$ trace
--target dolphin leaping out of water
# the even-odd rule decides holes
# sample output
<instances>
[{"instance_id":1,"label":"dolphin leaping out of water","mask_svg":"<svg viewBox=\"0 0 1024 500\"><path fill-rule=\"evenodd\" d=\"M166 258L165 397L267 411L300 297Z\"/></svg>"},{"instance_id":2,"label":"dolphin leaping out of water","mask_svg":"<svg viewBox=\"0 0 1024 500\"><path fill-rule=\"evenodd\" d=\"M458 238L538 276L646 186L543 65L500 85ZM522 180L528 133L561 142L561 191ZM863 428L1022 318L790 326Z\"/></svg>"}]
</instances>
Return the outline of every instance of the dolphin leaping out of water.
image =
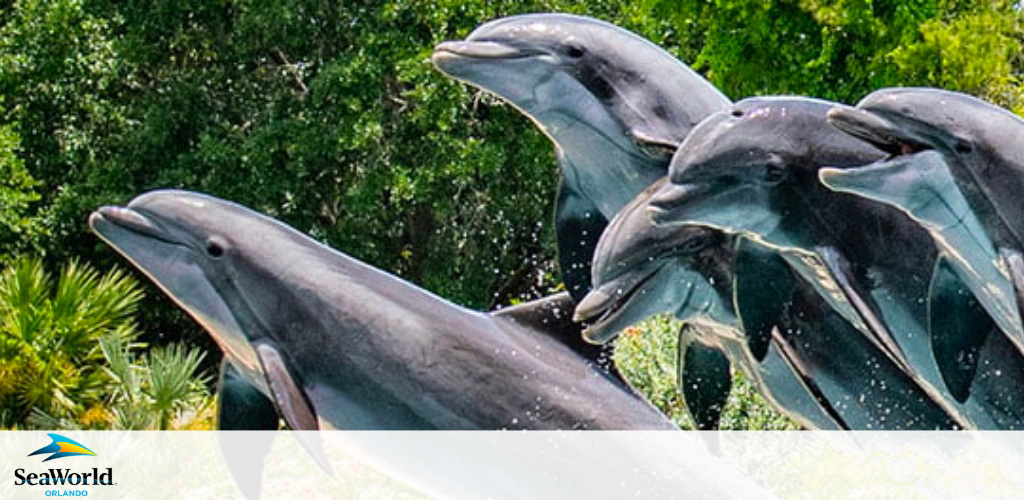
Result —
<instances>
[{"instance_id":1,"label":"dolphin leaping out of water","mask_svg":"<svg viewBox=\"0 0 1024 500\"><path fill-rule=\"evenodd\" d=\"M864 98L856 107L838 106L829 112L829 121L841 130L891 152L892 157L862 168L840 171L829 169L822 171L821 181L836 190L860 195L901 209L926 229L939 247L953 278L963 282L1018 350L1024 351L1024 326L1019 308L1024 302L1024 243L1024 156L1020 146L1024 140L1024 121L1007 111L971 96L945 90L922 88L891 88L876 91ZM940 318L935 319L937 326L945 322Z\"/></svg>"},{"instance_id":2,"label":"dolphin leaping out of water","mask_svg":"<svg viewBox=\"0 0 1024 500\"><path fill-rule=\"evenodd\" d=\"M626 30L596 19L564 14L530 14L503 18L481 25L463 41L444 42L435 48L432 60L441 72L498 95L529 117L554 143L562 171L555 215L558 252L563 283L577 302L590 289L590 265L594 247L606 223L643 189L665 174L672 154L694 126L711 113L727 108L731 102L705 79L658 46Z\"/></svg>"},{"instance_id":3,"label":"dolphin leaping out of water","mask_svg":"<svg viewBox=\"0 0 1024 500\"><path fill-rule=\"evenodd\" d=\"M731 113L720 113L704 121L686 140L671 166L671 181L652 202L655 222L705 224L758 241L777 250L806 282L813 284L828 304L885 352L908 375L964 427L988 429L1017 428L1024 424L1024 401L1014 393L1023 382L1024 359L1005 335L989 335L997 329L941 260L940 250L917 221L886 203L834 191L823 185L818 172L825 167L856 168L884 159L885 153L868 142L852 143L853 138L828 125L826 117L835 104L804 98L760 98L740 101ZM947 324L933 329L929 308L941 307Z\"/></svg>"},{"instance_id":4,"label":"dolphin leaping out of water","mask_svg":"<svg viewBox=\"0 0 1024 500\"><path fill-rule=\"evenodd\" d=\"M857 330L837 312L771 248L713 228L696 225L655 225L648 216L652 199L660 190L665 181L653 185L612 219L595 252L594 277L595 288L577 307L576 316L593 321L584 334L595 340L609 340L619 330L651 315L667 311L686 322L680 333L678 380L688 410L700 428L714 428L730 386L729 364L741 369L771 404L809 429L950 429L960 425L937 404L875 344Z\"/></svg>"},{"instance_id":5,"label":"dolphin leaping out of water","mask_svg":"<svg viewBox=\"0 0 1024 500\"><path fill-rule=\"evenodd\" d=\"M181 191L156 191L136 197L127 207L102 207L89 217L92 229L151 279L214 338L242 379L268 398L291 429L676 429L672 422L589 360L514 313L490 315L467 310L399 279L324 246L284 224L236 204L205 195Z\"/></svg>"}]
</instances>

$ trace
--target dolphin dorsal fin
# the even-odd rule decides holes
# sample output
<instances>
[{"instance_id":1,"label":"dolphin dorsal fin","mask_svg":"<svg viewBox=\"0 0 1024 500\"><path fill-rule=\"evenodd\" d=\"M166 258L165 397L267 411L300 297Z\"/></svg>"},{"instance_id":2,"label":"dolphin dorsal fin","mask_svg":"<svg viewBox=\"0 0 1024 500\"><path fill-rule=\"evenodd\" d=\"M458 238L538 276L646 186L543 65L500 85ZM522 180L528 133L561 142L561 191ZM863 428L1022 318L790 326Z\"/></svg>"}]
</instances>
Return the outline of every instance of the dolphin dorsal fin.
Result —
<instances>
[{"instance_id":1,"label":"dolphin dorsal fin","mask_svg":"<svg viewBox=\"0 0 1024 500\"><path fill-rule=\"evenodd\" d=\"M509 321L521 327L526 327L551 338L568 347L581 356L594 364L614 382L624 387L628 385L615 366L612 357L612 344L595 345L585 341L582 333L585 326L572 320L575 303L568 292L562 292L488 313L493 318Z\"/></svg>"},{"instance_id":2,"label":"dolphin dorsal fin","mask_svg":"<svg viewBox=\"0 0 1024 500\"><path fill-rule=\"evenodd\" d=\"M255 347L277 409L291 430L319 430L319 423L315 412L299 385L291 375L279 351L270 345L266 344L260 344Z\"/></svg>"}]
</instances>

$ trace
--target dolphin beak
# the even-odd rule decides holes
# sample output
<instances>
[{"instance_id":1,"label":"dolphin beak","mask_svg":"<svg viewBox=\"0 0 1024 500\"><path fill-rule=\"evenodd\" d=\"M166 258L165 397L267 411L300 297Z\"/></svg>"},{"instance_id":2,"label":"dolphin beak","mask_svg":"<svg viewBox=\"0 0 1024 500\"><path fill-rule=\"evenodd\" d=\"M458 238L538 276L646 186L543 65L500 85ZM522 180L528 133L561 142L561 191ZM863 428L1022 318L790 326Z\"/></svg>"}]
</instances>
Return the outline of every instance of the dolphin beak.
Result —
<instances>
[{"instance_id":1,"label":"dolphin beak","mask_svg":"<svg viewBox=\"0 0 1024 500\"><path fill-rule=\"evenodd\" d=\"M573 318L578 323L588 321L592 323L583 331L583 336L586 341L593 344L603 344L613 339L618 333L621 328L615 326L620 320L622 315L630 305L635 296L645 294L646 284L657 276L658 271L647 271L633 272L609 282L603 284L595 288L584 297L576 307Z\"/></svg>"},{"instance_id":2,"label":"dolphin beak","mask_svg":"<svg viewBox=\"0 0 1024 500\"><path fill-rule=\"evenodd\" d=\"M167 241L163 235L164 231L150 220L138 212L126 207L110 206L105 206L99 208L89 216L89 225L94 231L101 232L104 224L110 224L126 229L144 236L163 241Z\"/></svg>"},{"instance_id":3,"label":"dolphin beak","mask_svg":"<svg viewBox=\"0 0 1024 500\"><path fill-rule=\"evenodd\" d=\"M825 186L834 191L855 193L870 192L883 184L885 174L894 168L884 163L852 168L840 168L830 167L820 169L818 173L820 182Z\"/></svg>"},{"instance_id":4,"label":"dolphin beak","mask_svg":"<svg viewBox=\"0 0 1024 500\"><path fill-rule=\"evenodd\" d=\"M845 133L861 139L870 143L882 150L895 155L904 154L921 148L915 145L913 140L907 136L898 126L891 121L875 113L865 110L848 106L836 106L827 113L828 122Z\"/></svg>"},{"instance_id":5,"label":"dolphin beak","mask_svg":"<svg viewBox=\"0 0 1024 500\"><path fill-rule=\"evenodd\" d=\"M574 321L579 323L597 317L610 308L616 297L600 289L595 289L588 293L584 298L576 307L573 318Z\"/></svg>"},{"instance_id":6,"label":"dolphin beak","mask_svg":"<svg viewBox=\"0 0 1024 500\"><path fill-rule=\"evenodd\" d=\"M439 60L457 58L486 59L509 59L529 56L531 53L502 43L481 41L448 41L438 44L435 48L431 59L436 65Z\"/></svg>"},{"instance_id":7,"label":"dolphin beak","mask_svg":"<svg viewBox=\"0 0 1024 500\"><path fill-rule=\"evenodd\" d=\"M881 132L891 130L895 128L892 123L870 112L850 106L840 105L828 110L826 117L828 122L841 130L852 135L865 138L874 136Z\"/></svg>"},{"instance_id":8,"label":"dolphin beak","mask_svg":"<svg viewBox=\"0 0 1024 500\"><path fill-rule=\"evenodd\" d=\"M679 184L667 183L651 197L647 212L652 221L657 225L671 224L680 221L678 216L686 210L686 206L704 190L691 184Z\"/></svg>"}]
</instances>

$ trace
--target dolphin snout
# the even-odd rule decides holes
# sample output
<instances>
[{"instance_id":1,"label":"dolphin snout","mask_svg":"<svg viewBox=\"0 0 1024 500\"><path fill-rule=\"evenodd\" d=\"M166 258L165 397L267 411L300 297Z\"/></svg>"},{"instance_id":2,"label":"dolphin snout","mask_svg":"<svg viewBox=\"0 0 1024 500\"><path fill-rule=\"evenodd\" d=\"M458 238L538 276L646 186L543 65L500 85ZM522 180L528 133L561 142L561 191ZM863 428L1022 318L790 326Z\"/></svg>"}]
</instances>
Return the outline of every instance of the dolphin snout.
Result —
<instances>
[{"instance_id":1,"label":"dolphin snout","mask_svg":"<svg viewBox=\"0 0 1024 500\"><path fill-rule=\"evenodd\" d=\"M151 221L141 214L129 208L116 206L105 206L98 209L89 216L89 225L94 229L105 222L107 222L146 236L157 238L161 237L163 231Z\"/></svg>"},{"instance_id":2,"label":"dolphin snout","mask_svg":"<svg viewBox=\"0 0 1024 500\"><path fill-rule=\"evenodd\" d=\"M829 123L840 130L852 136L868 142L882 150L894 154L905 154L910 140L893 122L878 114L867 110L842 105L834 107L827 112L826 118Z\"/></svg>"},{"instance_id":3,"label":"dolphin snout","mask_svg":"<svg viewBox=\"0 0 1024 500\"><path fill-rule=\"evenodd\" d=\"M677 215L685 210L686 205L698 195L701 189L693 185L667 184L651 197L647 212L648 217L657 225L671 224L678 221Z\"/></svg>"},{"instance_id":4,"label":"dolphin snout","mask_svg":"<svg viewBox=\"0 0 1024 500\"><path fill-rule=\"evenodd\" d=\"M513 46L497 42L479 41L447 41L439 44L435 47L432 58L435 64L440 60L452 58L495 59L508 59L528 56L529 53Z\"/></svg>"},{"instance_id":5,"label":"dolphin snout","mask_svg":"<svg viewBox=\"0 0 1024 500\"><path fill-rule=\"evenodd\" d=\"M574 313L573 321L578 322L582 322L597 317L610 308L617 297L599 289L596 289L587 294L581 302L577 306Z\"/></svg>"}]
</instances>

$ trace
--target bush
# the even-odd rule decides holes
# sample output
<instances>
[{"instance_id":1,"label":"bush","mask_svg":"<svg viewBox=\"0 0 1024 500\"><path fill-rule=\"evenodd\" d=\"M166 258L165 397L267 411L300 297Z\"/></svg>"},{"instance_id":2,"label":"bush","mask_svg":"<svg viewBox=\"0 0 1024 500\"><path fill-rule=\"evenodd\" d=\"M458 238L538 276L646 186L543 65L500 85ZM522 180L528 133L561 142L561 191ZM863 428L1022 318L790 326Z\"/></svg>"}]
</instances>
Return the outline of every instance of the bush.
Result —
<instances>
[{"instance_id":1,"label":"bush","mask_svg":"<svg viewBox=\"0 0 1024 500\"><path fill-rule=\"evenodd\" d=\"M174 415L210 406L203 378L192 378L203 355L177 347L153 351L137 360L135 352L144 345L134 342L138 332L134 317L142 293L134 280L117 270L101 275L91 268L73 261L64 266L55 282L38 258L18 258L0 273L0 427L121 428L169 428Z\"/></svg>"}]
</instances>

